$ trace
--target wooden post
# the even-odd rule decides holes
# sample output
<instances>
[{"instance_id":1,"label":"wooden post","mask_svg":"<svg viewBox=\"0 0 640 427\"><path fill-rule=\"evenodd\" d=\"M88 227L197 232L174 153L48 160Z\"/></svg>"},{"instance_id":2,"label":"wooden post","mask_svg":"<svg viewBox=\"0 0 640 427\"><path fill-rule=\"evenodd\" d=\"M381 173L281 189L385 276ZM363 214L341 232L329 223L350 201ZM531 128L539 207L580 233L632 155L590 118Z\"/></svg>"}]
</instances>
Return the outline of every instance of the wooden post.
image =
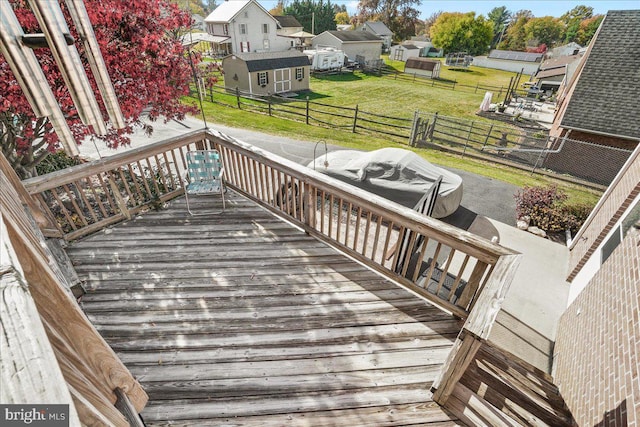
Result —
<instances>
[{"instance_id":1,"label":"wooden post","mask_svg":"<svg viewBox=\"0 0 640 427\"><path fill-rule=\"evenodd\" d=\"M354 118L352 130L353 133L356 133L357 123L358 113L359 109L358 105L356 105L354 113Z\"/></svg>"},{"instance_id":2,"label":"wooden post","mask_svg":"<svg viewBox=\"0 0 640 427\"><path fill-rule=\"evenodd\" d=\"M417 129L418 129L420 125L420 121L419 112L417 109L414 113L414 116L411 131L409 138L409 144L410 146L414 146L416 145L416 141Z\"/></svg>"},{"instance_id":3,"label":"wooden post","mask_svg":"<svg viewBox=\"0 0 640 427\"><path fill-rule=\"evenodd\" d=\"M267 100L268 102L268 115L271 116L272 116L272 96L269 92L268 94Z\"/></svg>"},{"instance_id":4,"label":"wooden post","mask_svg":"<svg viewBox=\"0 0 640 427\"><path fill-rule=\"evenodd\" d=\"M462 156L463 158L466 153L466 149L470 140L471 135L473 130L474 122L472 120L466 139L465 144L461 158Z\"/></svg>"},{"instance_id":5,"label":"wooden post","mask_svg":"<svg viewBox=\"0 0 640 427\"><path fill-rule=\"evenodd\" d=\"M440 405L444 406L451 395L456 385L474 358L483 343L473 335L468 333L463 328L447 358L439 376L434 382L431 388L433 395L433 400Z\"/></svg>"},{"instance_id":6,"label":"wooden post","mask_svg":"<svg viewBox=\"0 0 640 427\"><path fill-rule=\"evenodd\" d=\"M474 93L477 93L478 88L479 84L478 82L476 85L476 87Z\"/></svg>"},{"instance_id":7,"label":"wooden post","mask_svg":"<svg viewBox=\"0 0 640 427\"><path fill-rule=\"evenodd\" d=\"M491 134L493 127L493 123L492 125L491 123L490 128L484 141L481 151L485 151L484 150L488 142L488 140Z\"/></svg>"},{"instance_id":8,"label":"wooden post","mask_svg":"<svg viewBox=\"0 0 640 427\"><path fill-rule=\"evenodd\" d=\"M309 96L306 96L306 124L309 125L309 107L310 109L309 100Z\"/></svg>"},{"instance_id":9,"label":"wooden post","mask_svg":"<svg viewBox=\"0 0 640 427\"><path fill-rule=\"evenodd\" d=\"M212 103L214 102L213 87L212 85L209 89L210 91L210 98Z\"/></svg>"},{"instance_id":10,"label":"wooden post","mask_svg":"<svg viewBox=\"0 0 640 427\"><path fill-rule=\"evenodd\" d=\"M236 91L236 95L237 105L238 109L241 109L240 96L239 88L237 87L236 86L235 93Z\"/></svg>"},{"instance_id":11,"label":"wooden post","mask_svg":"<svg viewBox=\"0 0 640 427\"><path fill-rule=\"evenodd\" d=\"M437 121L438 113L437 111L436 113L434 113L433 121L430 127L427 132L428 132L428 138L431 142L433 139L433 135Z\"/></svg>"}]
</instances>

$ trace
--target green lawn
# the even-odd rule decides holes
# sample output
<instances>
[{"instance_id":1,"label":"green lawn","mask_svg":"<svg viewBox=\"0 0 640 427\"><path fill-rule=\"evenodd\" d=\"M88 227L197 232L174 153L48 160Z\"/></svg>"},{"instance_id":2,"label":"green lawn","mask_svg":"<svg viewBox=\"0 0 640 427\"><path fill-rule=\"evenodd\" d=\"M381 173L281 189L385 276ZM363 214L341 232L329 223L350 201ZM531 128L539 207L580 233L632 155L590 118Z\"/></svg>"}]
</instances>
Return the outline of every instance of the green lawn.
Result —
<instances>
[{"instance_id":1,"label":"green lawn","mask_svg":"<svg viewBox=\"0 0 640 427\"><path fill-rule=\"evenodd\" d=\"M485 120L475 115L484 95L484 91L480 90L475 94L473 89L455 90L442 88L385 77L370 76L357 72L311 79L311 92L302 96L330 105L349 107L358 106L360 110L391 116L412 118L415 110L426 112L438 112L443 115L473 120ZM354 149L371 150L389 146L412 149L405 144L382 137L318 127L244 111L204 101L204 111L209 121L298 139L312 141L324 140L328 143ZM434 150L414 149L421 155L434 163L475 173L522 187L555 183L569 194L571 203L595 204L599 196L598 192L528 172L449 154ZM443 66L442 72L443 78L454 79L459 83L471 86L479 85L507 86L514 73L470 67L469 71L455 72ZM194 98L185 98L185 102L195 103Z\"/></svg>"}]
</instances>

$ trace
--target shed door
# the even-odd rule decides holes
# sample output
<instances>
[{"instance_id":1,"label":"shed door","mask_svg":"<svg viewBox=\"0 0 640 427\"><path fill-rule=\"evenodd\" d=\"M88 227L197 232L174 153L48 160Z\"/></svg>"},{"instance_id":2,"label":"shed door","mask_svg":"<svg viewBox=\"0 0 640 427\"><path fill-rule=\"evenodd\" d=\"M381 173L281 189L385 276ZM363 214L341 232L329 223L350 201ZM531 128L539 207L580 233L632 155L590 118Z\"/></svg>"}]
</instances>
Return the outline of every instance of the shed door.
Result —
<instances>
[{"instance_id":1,"label":"shed door","mask_svg":"<svg viewBox=\"0 0 640 427\"><path fill-rule=\"evenodd\" d=\"M286 92L291 90L291 72L289 68L284 68L282 69L276 69L275 71L274 92L277 93Z\"/></svg>"}]
</instances>

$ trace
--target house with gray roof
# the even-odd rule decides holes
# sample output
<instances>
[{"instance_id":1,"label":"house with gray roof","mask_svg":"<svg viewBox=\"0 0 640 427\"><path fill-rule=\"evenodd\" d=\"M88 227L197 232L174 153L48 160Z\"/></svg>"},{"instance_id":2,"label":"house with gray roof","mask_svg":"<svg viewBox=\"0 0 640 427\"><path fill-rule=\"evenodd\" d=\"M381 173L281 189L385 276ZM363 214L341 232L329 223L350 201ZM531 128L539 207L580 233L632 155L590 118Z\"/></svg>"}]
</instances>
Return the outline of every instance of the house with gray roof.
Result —
<instances>
[{"instance_id":1,"label":"house with gray roof","mask_svg":"<svg viewBox=\"0 0 640 427\"><path fill-rule=\"evenodd\" d=\"M305 91L309 90L310 61L306 55L296 50L290 51L254 53L239 53L227 56L222 60L225 88L231 91L239 90L252 95L264 96L284 93Z\"/></svg>"},{"instance_id":2,"label":"house with gray roof","mask_svg":"<svg viewBox=\"0 0 640 427\"><path fill-rule=\"evenodd\" d=\"M377 36L381 38L383 42L383 52L388 52L391 46L393 39L393 33L383 22L379 21L368 21L355 29L358 31L365 31Z\"/></svg>"},{"instance_id":3,"label":"house with gray roof","mask_svg":"<svg viewBox=\"0 0 640 427\"><path fill-rule=\"evenodd\" d=\"M608 11L571 80L559 88L555 117L549 134L555 142L550 148L555 149L565 138L585 142L580 144L564 144L560 152L545 159L543 167L565 171L576 176L585 176L586 171L596 176L614 176L640 142L640 85L640 55L637 50L640 43L640 10ZM585 171L581 165L593 158L598 159L598 169Z\"/></svg>"},{"instance_id":4,"label":"house with gray roof","mask_svg":"<svg viewBox=\"0 0 640 427\"><path fill-rule=\"evenodd\" d=\"M561 87L556 114L551 132L552 136L567 137L630 150L634 149L640 141L640 54L638 50L640 43L640 10L608 11L591 42L576 72L567 85Z\"/></svg>"},{"instance_id":5,"label":"house with gray roof","mask_svg":"<svg viewBox=\"0 0 640 427\"><path fill-rule=\"evenodd\" d=\"M364 57L366 61L372 61L380 59L382 51L383 42L381 38L369 32L356 30L350 31L334 31L330 30L322 33L316 36L312 39L312 47L315 49L320 49L324 47L332 47L338 50L342 50L350 61L356 61L356 57L360 56Z\"/></svg>"},{"instance_id":6,"label":"house with gray roof","mask_svg":"<svg viewBox=\"0 0 640 427\"><path fill-rule=\"evenodd\" d=\"M559 87L566 79L570 80L580 64L581 55L575 54L577 55L568 55L549 58L543 61L533 79L535 86L542 90L550 90L555 93Z\"/></svg>"},{"instance_id":7,"label":"house with gray roof","mask_svg":"<svg viewBox=\"0 0 640 427\"><path fill-rule=\"evenodd\" d=\"M223 2L210 13L205 19L207 33L214 36L227 38L213 49L220 53L227 53L282 51L291 48L292 42L290 38L278 36L279 22L262 6L255 0L234 0Z\"/></svg>"},{"instance_id":8,"label":"house with gray roof","mask_svg":"<svg viewBox=\"0 0 640 427\"><path fill-rule=\"evenodd\" d=\"M533 75L537 72L545 54L539 53L535 53L501 50L495 49L490 51L489 55L485 56L477 56L473 58L473 66L503 70L505 71L518 72L522 71L528 75Z\"/></svg>"}]
</instances>

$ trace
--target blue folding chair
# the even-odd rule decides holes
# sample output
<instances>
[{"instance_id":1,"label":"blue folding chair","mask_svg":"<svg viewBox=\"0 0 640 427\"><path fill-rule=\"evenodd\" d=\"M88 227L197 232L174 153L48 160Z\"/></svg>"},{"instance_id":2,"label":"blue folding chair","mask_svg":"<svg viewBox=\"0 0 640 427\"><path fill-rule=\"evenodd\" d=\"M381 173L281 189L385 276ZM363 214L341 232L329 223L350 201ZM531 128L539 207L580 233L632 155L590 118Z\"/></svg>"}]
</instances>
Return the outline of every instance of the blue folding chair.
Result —
<instances>
[{"instance_id":1,"label":"blue folding chair","mask_svg":"<svg viewBox=\"0 0 640 427\"><path fill-rule=\"evenodd\" d=\"M221 213L225 210L224 185L223 179L224 171L218 150L195 150L187 152L186 157L187 164L188 182L185 188L185 194L188 212L192 215L205 215L211 213ZM214 195L219 193L222 199L222 210L218 212L209 212L196 214L191 211L189 200L190 196L205 195Z\"/></svg>"}]
</instances>

